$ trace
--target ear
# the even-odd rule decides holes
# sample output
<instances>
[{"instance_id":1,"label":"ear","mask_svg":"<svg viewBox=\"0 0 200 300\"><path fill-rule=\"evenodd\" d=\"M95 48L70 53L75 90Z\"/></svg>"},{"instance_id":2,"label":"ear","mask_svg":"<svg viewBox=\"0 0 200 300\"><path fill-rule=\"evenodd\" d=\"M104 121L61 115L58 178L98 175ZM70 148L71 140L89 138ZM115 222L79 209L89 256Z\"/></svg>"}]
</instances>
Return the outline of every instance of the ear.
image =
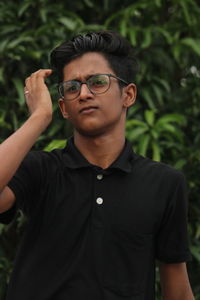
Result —
<instances>
[{"instance_id":1,"label":"ear","mask_svg":"<svg viewBox=\"0 0 200 300\"><path fill-rule=\"evenodd\" d=\"M66 108L66 104L64 100L61 98L59 99L58 100L58 105L59 103L60 110L63 116L63 118L68 119L70 118L69 114Z\"/></svg>"},{"instance_id":2,"label":"ear","mask_svg":"<svg viewBox=\"0 0 200 300\"><path fill-rule=\"evenodd\" d=\"M125 87L123 92L124 94L123 106L127 108L131 106L135 103L136 99L137 91L136 85L132 83L129 84L129 85Z\"/></svg>"}]
</instances>

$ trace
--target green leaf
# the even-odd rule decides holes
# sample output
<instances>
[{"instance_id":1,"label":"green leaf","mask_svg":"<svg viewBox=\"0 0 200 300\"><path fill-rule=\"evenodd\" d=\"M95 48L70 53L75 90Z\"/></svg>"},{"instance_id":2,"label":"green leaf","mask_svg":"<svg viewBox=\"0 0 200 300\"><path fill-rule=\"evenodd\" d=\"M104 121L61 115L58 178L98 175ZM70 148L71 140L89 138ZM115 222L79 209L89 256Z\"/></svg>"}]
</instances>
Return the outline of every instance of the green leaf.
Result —
<instances>
[{"instance_id":1,"label":"green leaf","mask_svg":"<svg viewBox=\"0 0 200 300\"><path fill-rule=\"evenodd\" d=\"M67 16L68 14L69 18L75 21L77 26L78 26L82 27L87 26L84 21L80 16L75 13L71 11L67 11ZM95 24L97 25L104 26L101 24ZM79 27L78 30L80 29Z\"/></svg>"},{"instance_id":2,"label":"green leaf","mask_svg":"<svg viewBox=\"0 0 200 300\"><path fill-rule=\"evenodd\" d=\"M9 43L9 41L10 40L6 39L2 41L1 40L0 47L0 52L3 52L6 48Z\"/></svg>"},{"instance_id":3,"label":"green leaf","mask_svg":"<svg viewBox=\"0 0 200 300\"><path fill-rule=\"evenodd\" d=\"M174 135L181 143L182 140L182 133L178 128L173 125L168 123L164 123L160 129L160 131L164 131Z\"/></svg>"},{"instance_id":4,"label":"green leaf","mask_svg":"<svg viewBox=\"0 0 200 300\"><path fill-rule=\"evenodd\" d=\"M17 24L13 24L11 25L2 26L1 29L1 34L3 35L7 35L12 33L16 33L15 34L19 31L19 26L18 28Z\"/></svg>"},{"instance_id":5,"label":"green leaf","mask_svg":"<svg viewBox=\"0 0 200 300\"><path fill-rule=\"evenodd\" d=\"M128 30L128 36L129 34L130 41L132 45L132 46L136 46L137 44L137 28L130 28L129 32Z\"/></svg>"},{"instance_id":6,"label":"green leaf","mask_svg":"<svg viewBox=\"0 0 200 300\"><path fill-rule=\"evenodd\" d=\"M122 36L126 37L127 33L127 20L124 18L123 17L119 25L120 29L120 32Z\"/></svg>"},{"instance_id":7,"label":"green leaf","mask_svg":"<svg viewBox=\"0 0 200 300\"><path fill-rule=\"evenodd\" d=\"M40 8L39 12L42 22L45 23L47 22L47 16L48 12L46 8L45 7L41 7L43 8Z\"/></svg>"},{"instance_id":8,"label":"green leaf","mask_svg":"<svg viewBox=\"0 0 200 300\"><path fill-rule=\"evenodd\" d=\"M31 42L33 41L33 37L27 36L21 36L9 42L7 46L9 49L12 49L16 47L17 46L19 46L19 44L27 42Z\"/></svg>"},{"instance_id":9,"label":"green leaf","mask_svg":"<svg viewBox=\"0 0 200 300\"><path fill-rule=\"evenodd\" d=\"M190 9L187 5L186 3L188 2L185 1L180 1L179 3L181 7L182 5L183 13L184 17L185 15L185 19L188 25L191 25L192 23L192 19L190 13L189 14Z\"/></svg>"},{"instance_id":10,"label":"green leaf","mask_svg":"<svg viewBox=\"0 0 200 300\"><path fill-rule=\"evenodd\" d=\"M163 102L163 92L162 91L157 85L153 84L152 83L152 88L155 94L159 104L161 105L165 104Z\"/></svg>"},{"instance_id":11,"label":"green leaf","mask_svg":"<svg viewBox=\"0 0 200 300\"><path fill-rule=\"evenodd\" d=\"M135 104L128 109L128 114L127 118L128 120L132 118L134 118L134 116L141 107L141 104L137 103Z\"/></svg>"},{"instance_id":12,"label":"green leaf","mask_svg":"<svg viewBox=\"0 0 200 300\"><path fill-rule=\"evenodd\" d=\"M175 60L178 62L180 62L180 57L182 49L181 45L179 44L181 43L176 43L172 46L172 50Z\"/></svg>"},{"instance_id":13,"label":"green leaf","mask_svg":"<svg viewBox=\"0 0 200 300\"><path fill-rule=\"evenodd\" d=\"M161 126L165 123L169 123L173 122L177 123L181 125L185 125L186 121L186 120L184 116L179 114L167 114L163 116L156 122L156 126Z\"/></svg>"},{"instance_id":14,"label":"green leaf","mask_svg":"<svg viewBox=\"0 0 200 300\"><path fill-rule=\"evenodd\" d=\"M154 78L155 80L156 81L162 85L162 87L168 92L166 93L170 93L171 89L169 82L168 82L164 79L156 77Z\"/></svg>"},{"instance_id":15,"label":"green leaf","mask_svg":"<svg viewBox=\"0 0 200 300\"><path fill-rule=\"evenodd\" d=\"M158 140L159 136L159 131L156 131L154 127L153 129L150 130L150 133L153 138L153 139Z\"/></svg>"},{"instance_id":16,"label":"green leaf","mask_svg":"<svg viewBox=\"0 0 200 300\"><path fill-rule=\"evenodd\" d=\"M75 20L72 19L67 17L61 17L57 20L62 24L65 25L68 29L72 31L75 30L76 26L76 24Z\"/></svg>"},{"instance_id":17,"label":"green leaf","mask_svg":"<svg viewBox=\"0 0 200 300\"><path fill-rule=\"evenodd\" d=\"M8 128L9 129L10 128L10 124L7 123L5 119L6 113L5 111L1 110L0 111L0 127L4 128Z\"/></svg>"},{"instance_id":18,"label":"green leaf","mask_svg":"<svg viewBox=\"0 0 200 300\"><path fill-rule=\"evenodd\" d=\"M163 28L157 26L153 28L155 29L154 30L155 32L159 32L163 35L166 40L168 44L172 44L174 39L173 38L169 31L168 31Z\"/></svg>"},{"instance_id":19,"label":"green leaf","mask_svg":"<svg viewBox=\"0 0 200 300\"><path fill-rule=\"evenodd\" d=\"M141 48L148 48L150 45L152 41L152 33L150 28L147 28L143 30L144 39L143 40L141 46Z\"/></svg>"},{"instance_id":20,"label":"green leaf","mask_svg":"<svg viewBox=\"0 0 200 300\"><path fill-rule=\"evenodd\" d=\"M25 101L24 92L24 86L21 80L17 78L13 78L12 80L17 91L18 95L18 97L17 102L18 102L20 106L24 105Z\"/></svg>"},{"instance_id":21,"label":"green leaf","mask_svg":"<svg viewBox=\"0 0 200 300\"><path fill-rule=\"evenodd\" d=\"M168 131L173 134L176 133L177 128L175 128L177 127L169 123L164 123L163 123L161 128L160 126L160 130L163 131L163 130Z\"/></svg>"},{"instance_id":22,"label":"green leaf","mask_svg":"<svg viewBox=\"0 0 200 300\"><path fill-rule=\"evenodd\" d=\"M3 71L4 71L3 67L0 67L0 82L2 82L3 84L4 80Z\"/></svg>"},{"instance_id":23,"label":"green leaf","mask_svg":"<svg viewBox=\"0 0 200 300\"><path fill-rule=\"evenodd\" d=\"M82 33L84 31L86 33L89 31L96 31L105 30L105 29L104 25L94 24L91 24L87 25L81 25L79 26L83 26L81 30ZM80 31L80 28L79 29Z\"/></svg>"},{"instance_id":24,"label":"green leaf","mask_svg":"<svg viewBox=\"0 0 200 300\"><path fill-rule=\"evenodd\" d=\"M17 118L17 114L13 109L11 112L11 117L13 129L16 130L19 128L19 123Z\"/></svg>"},{"instance_id":25,"label":"green leaf","mask_svg":"<svg viewBox=\"0 0 200 300\"><path fill-rule=\"evenodd\" d=\"M144 88L141 90L141 92L145 100L148 104L150 109L154 110L155 108L156 110L156 104L155 106L154 102L151 97L149 90L148 90Z\"/></svg>"},{"instance_id":26,"label":"green leaf","mask_svg":"<svg viewBox=\"0 0 200 300\"><path fill-rule=\"evenodd\" d=\"M160 148L158 144L154 142L152 142L152 148L153 154L152 159L155 161L160 161L161 157L161 152Z\"/></svg>"},{"instance_id":27,"label":"green leaf","mask_svg":"<svg viewBox=\"0 0 200 300\"><path fill-rule=\"evenodd\" d=\"M4 230L5 226L4 224L0 224L0 236Z\"/></svg>"},{"instance_id":28,"label":"green leaf","mask_svg":"<svg viewBox=\"0 0 200 300\"><path fill-rule=\"evenodd\" d=\"M155 2L156 6L161 7L162 3L161 4L161 0L155 0Z\"/></svg>"},{"instance_id":29,"label":"green leaf","mask_svg":"<svg viewBox=\"0 0 200 300\"><path fill-rule=\"evenodd\" d=\"M148 125L153 126L155 119L155 110L145 110L144 114L145 116L145 120L147 121Z\"/></svg>"},{"instance_id":30,"label":"green leaf","mask_svg":"<svg viewBox=\"0 0 200 300\"><path fill-rule=\"evenodd\" d=\"M23 3L22 3L21 7L19 7L18 13L18 17L21 17L24 13L29 7L31 4L31 2L25 2Z\"/></svg>"},{"instance_id":31,"label":"green leaf","mask_svg":"<svg viewBox=\"0 0 200 300\"><path fill-rule=\"evenodd\" d=\"M140 137L138 147L138 153L141 155L146 156L147 149L149 144L150 138L151 137L147 134L144 134L144 135Z\"/></svg>"},{"instance_id":32,"label":"green leaf","mask_svg":"<svg viewBox=\"0 0 200 300\"><path fill-rule=\"evenodd\" d=\"M139 127L134 129L133 130L128 132L128 138L132 141L137 139L137 138L148 130L148 128L143 127Z\"/></svg>"},{"instance_id":33,"label":"green leaf","mask_svg":"<svg viewBox=\"0 0 200 300\"><path fill-rule=\"evenodd\" d=\"M197 228L195 236L196 239L200 239L200 223L199 226Z\"/></svg>"},{"instance_id":34,"label":"green leaf","mask_svg":"<svg viewBox=\"0 0 200 300\"><path fill-rule=\"evenodd\" d=\"M185 38L181 40L181 43L191 48L196 54L200 56L200 39L186 38Z\"/></svg>"},{"instance_id":35,"label":"green leaf","mask_svg":"<svg viewBox=\"0 0 200 300\"><path fill-rule=\"evenodd\" d=\"M196 258L199 263L200 263L200 247L196 246L191 246L190 248L192 255Z\"/></svg>"},{"instance_id":36,"label":"green leaf","mask_svg":"<svg viewBox=\"0 0 200 300\"><path fill-rule=\"evenodd\" d=\"M54 149L60 148L64 148L66 145L66 141L65 139L61 139L57 140L55 139L49 143L44 149L44 151L50 152L51 151Z\"/></svg>"},{"instance_id":37,"label":"green leaf","mask_svg":"<svg viewBox=\"0 0 200 300\"><path fill-rule=\"evenodd\" d=\"M92 1L88 0L84 0L84 1L88 7L93 8L94 7L94 3Z\"/></svg>"},{"instance_id":38,"label":"green leaf","mask_svg":"<svg viewBox=\"0 0 200 300\"><path fill-rule=\"evenodd\" d=\"M177 159L179 160L175 162L174 167L177 169L182 170L185 165L187 164L187 160L185 159Z\"/></svg>"},{"instance_id":39,"label":"green leaf","mask_svg":"<svg viewBox=\"0 0 200 300\"><path fill-rule=\"evenodd\" d=\"M138 126L148 128L145 122L135 119L130 119L132 120L127 120L126 123L126 129L129 130L131 128Z\"/></svg>"},{"instance_id":40,"label":"green leaf","mask_svg":"<svg viewBox=\"0 0 200 300\"><path fill-rule=\"evenodd\" d=\"M36 52L36 50L28 49L27 48L25 55L30 58L37 60L41 59L42 53L37 50Z\"/></svg>"}]
</instances>

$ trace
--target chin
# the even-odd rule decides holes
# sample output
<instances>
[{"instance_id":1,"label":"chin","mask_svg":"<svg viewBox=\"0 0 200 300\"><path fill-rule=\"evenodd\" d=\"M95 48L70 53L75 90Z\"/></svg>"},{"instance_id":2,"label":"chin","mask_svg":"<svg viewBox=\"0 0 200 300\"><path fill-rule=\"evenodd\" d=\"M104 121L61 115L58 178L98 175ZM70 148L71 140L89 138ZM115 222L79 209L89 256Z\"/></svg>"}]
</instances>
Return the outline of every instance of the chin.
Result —
<instances>
[{"instance_id":1,"label":"chin","mask_svg":"<svg viewBox=\"0 0 200 300\"><path fill-rule=\"evenodd\" d=\"M92 127L88 128L75 128L75 129L79 135L81 135L87 137L97 137L102 135L105 134L105 129L103 128L93 128L95 127L91 128Z\"/></svg>"}]
</instances>

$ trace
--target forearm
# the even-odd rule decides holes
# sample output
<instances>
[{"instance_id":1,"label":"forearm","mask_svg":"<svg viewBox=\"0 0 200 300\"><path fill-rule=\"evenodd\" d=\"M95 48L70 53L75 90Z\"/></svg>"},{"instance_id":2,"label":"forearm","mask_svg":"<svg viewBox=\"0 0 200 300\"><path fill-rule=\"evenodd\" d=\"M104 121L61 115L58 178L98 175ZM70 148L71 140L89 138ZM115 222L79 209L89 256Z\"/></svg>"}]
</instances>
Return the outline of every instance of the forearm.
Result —
<instances>
[{"instance_id":1,"label":"forearm","mask_svg":"<svg viewBox=\"0 0 200 300\"><path fill-rule=\"evenodd\" d=\"M28 152L32 146L33 146L37 139L46 128L51 120L51 116L39 113L35 113L24 123L22 127L13 134L0 145L0 193L13 176L17 169Z\"/></svg>"},{"instance_id":2,"label":"forearm","mask_svg":"<svg viewBox=\"0 0 200 300\"><path fill-rule=\"evenodd\" d=\"M161 285L162 291L162 299L165 300L194 300L194 297L191 288L187 272L186 265L185 263L169 264L165 264L161 263L160 266Z\"/></svg>"},{"instance_id":3,"label":"forearm","mask_svg":"<svg viewBox=\"0 0 200 300\"><path fill-rule=\"evenodd\" d=\"M174 290L172 294L167 292L163 295L162 299L165 300L195 300L195 299L192 292L190 287L184 287L180 288L180 290L176 291L175 292Z\"/></svg>"},{"instance_id":4,"label":"forearm","mask_svg":"<svg viewBox=\"0 0 200 300\"><path fill-rule=\"evenodd\" d=\"M46 128L50 122L52 118L52 104L50 95L47 87L44 80L52 73L52 69L46 69L42 70L38 70L26 79L25 94L26 101L30 114L29 119L25 122L23 126L7 139L0 145L0 194L4 188L13 176L16 171L21 163L25 156L41 134Z\"/></svg>"},{"instance_id":5,"label":"forearm","mask_svg":"<svg viewBox=\"0 0 200 300\"><path fill-rule=\"evenodd\" d=\"M195 300L194 295L193 297L192 291L190 291L186 290L185 292L183 291L179 293L176 294L178 295L170 296L172 295L167 295L162 297L163 300Z\"/></svg>"}]
</instances>

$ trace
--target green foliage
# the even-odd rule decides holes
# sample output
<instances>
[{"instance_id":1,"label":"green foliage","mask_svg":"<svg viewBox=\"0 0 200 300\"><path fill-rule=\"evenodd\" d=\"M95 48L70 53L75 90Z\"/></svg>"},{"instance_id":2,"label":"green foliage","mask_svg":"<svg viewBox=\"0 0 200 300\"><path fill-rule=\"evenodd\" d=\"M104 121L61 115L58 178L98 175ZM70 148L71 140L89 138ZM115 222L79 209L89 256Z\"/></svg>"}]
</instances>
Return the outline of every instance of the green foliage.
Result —
<instances>
[{"instance_id":1,"label":"green foliage","mask_svg":"<svg viewBox=\"0 0 200 300\"><path fill-rule=\"evenodd\" d=\"M44 149L44 151L48 151L49 152L55 149L62 148L64 148L66 144L66 140L57 140L55 139L51 141Z\"/></svg>"},{"instance_id":2,"label":"green foliage","mask_svg":"<svg viewBox=\"0 0 200 300\"><path fill-rule=\"evenodd\" d=\"M181 130L177 127L177 123L182 125L185 123L185 119L182 115L178 114L166 114L156 120L155 118L156 114L156 110L145 110L143 120L133 119L127 120L127 127L126 125L127 133L127 138L131 141L136 144L134 148L136 152L144 156L152 157L152 159L156 161L160 161L164 151L174 151L175 149L180 150L180 146L183 141L183 134Z\"/></svg>"},{"instance_id":3,"label":"green foliage","mask_svg":"<svg viewBox=\"0 0 200 300\"><path fill-rule=\"evenodd\" d=\"M199 282L200 274L200 176L200 107L199 103L200 93L200 38L199 34L200 22L200 6L196 0L157 0L153 1L141 0L107 0L99 1L83 0L54 2L50 0L29 0L17 1L12 0L5 2L0 2L0 35L1 39L0 48L0 87L1 91L0 100L0 128L2 141L21 125L28 116L24 101L23 88L25 78L37 69L49 67L49 53L56 45L78 33L106 28L118 31L125 37L129 39L140 62L140 72L133 80L138 87L138 102L129 110L126 131L127 136L133 144L134 150L142 155L166 162L177 168L183 170L186 175L190 192L189 215L189 233L193 259L189 266L189 273L192 285L196 298L200 300L200 286ZM23 228L24 219L20 214L13 224L0 227L0 300L4 300L6 287L12 267L12 262ZM35 149L44 149L49 152L56 147L63 147L66 143L64 139L73 134L71 125L63 121L59 112L57 103L56 78L53 74L46 82L52 94L54 114L54 121L48 129L38 140ZM158 294L160 288L157 284L156 289Z\"/></svg>"}]
</instances>

